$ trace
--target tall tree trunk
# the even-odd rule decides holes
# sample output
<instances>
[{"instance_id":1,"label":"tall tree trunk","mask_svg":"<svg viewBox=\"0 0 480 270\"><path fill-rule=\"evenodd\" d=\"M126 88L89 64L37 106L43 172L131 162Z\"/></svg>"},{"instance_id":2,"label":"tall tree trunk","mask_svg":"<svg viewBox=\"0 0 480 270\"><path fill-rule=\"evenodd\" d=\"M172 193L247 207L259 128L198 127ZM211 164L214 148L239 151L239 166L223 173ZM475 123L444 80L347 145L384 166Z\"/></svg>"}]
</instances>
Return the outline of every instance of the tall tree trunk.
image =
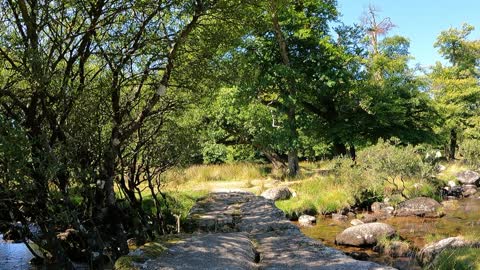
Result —
<instances>
[{"instance_id":1,"label":"tall tree trunk","mask_svg":"<svg viewBox=\"0 0 480 270\"><path fill-rule=\"evenodd\" d=\"M454 160L455 158L457 143L457 134L455 129L451 129L450 136L450 144L449 159Z\"/></svg>"},{"instance_id":2,"label":"tall tree trunk","mask_svg":"<svg viewBox=\"0 0 480 270\"><path fill-rule=\"evenodd\" d=\"M296 176L299 170L298 152L297 148L298 134L296 128L296 112L295 103L289 100L287 105L286 103L288 118L289 137L290 143L288 153L288 176ZM282 31L281 28L278 17L278 13L276 0L272 0L271 3L272 19L272 23L274 28L275 34L279 47L280 54L282 58L283 65L289 68L290 64L287 45L287 44ZM294 82L290 81L287 87L286 93L290 98L295 96L296 92Z\"/></svg>"},{"instance_id":3,"label":"tall tree trunk","mask_svg":"<svg viewBox=\"0 0 480 270\"><path fill-rule=\"evenodd\" d=\"M352 161L354 161L355 163L356 159L356 151L355 147L353 143L351 143L350 146L350 154Z\"/></svg>"},{"instance_id":4,"label":"tall tree trunk","mask_svg":"<svg viewBox=\"0 0 480 270\"><path fill-rule=\"evenodd\" d=\"M290 148L288 152L288 175L291 176L295 176L298 174L299 168L299 163L297 147L297 142L298 134L296 128L296 116L295 109L292 104L292 106L289 111L288 116L288 120L290 136L290 144L291 142Z\"/></svg>"}]
</instances>

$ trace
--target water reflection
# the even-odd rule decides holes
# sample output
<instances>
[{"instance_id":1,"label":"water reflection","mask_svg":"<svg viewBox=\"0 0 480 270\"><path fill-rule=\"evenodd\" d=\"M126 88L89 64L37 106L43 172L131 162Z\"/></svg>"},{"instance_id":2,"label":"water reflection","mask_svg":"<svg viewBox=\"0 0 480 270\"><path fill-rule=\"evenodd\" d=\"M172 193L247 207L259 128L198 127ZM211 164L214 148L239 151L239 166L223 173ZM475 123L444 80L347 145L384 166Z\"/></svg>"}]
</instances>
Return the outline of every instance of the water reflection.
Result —
<instances>
[{"instance_id":1,"label":"water reflection","mask_svg":"<svg viewBox=\"0 0 480 270\"><path fill-rule=\"evenodd\" d=\"M420 249L428 242L438 239L461 235L480 237L480 199L476 198L468 198L453 202L453 207L449 208L445 207L445 216L441 218L400 217L396 217L380 221L392 225L400 236L411 243L415 249ZM323 218L321 217L317 219L317 225L309 228L302 228L303 233L310 237L321 240L325 245L334 247L345 252L363 252L370 256L369 260L395 266L400 269L420 269L416 264L413 258L403 258L393 259L374 252L371 249L340 246L336 246L334 242L336 235L352 225L347 222L336 222L329 218Z\"/></svg>"}]
</instances>

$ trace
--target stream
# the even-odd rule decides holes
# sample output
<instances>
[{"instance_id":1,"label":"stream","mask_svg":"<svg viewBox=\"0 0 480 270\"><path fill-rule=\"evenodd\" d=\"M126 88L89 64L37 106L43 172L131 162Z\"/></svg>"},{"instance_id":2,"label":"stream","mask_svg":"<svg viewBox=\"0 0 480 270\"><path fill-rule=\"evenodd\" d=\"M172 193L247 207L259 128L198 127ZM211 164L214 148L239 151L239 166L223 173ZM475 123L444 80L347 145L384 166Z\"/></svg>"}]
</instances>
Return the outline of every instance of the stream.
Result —
<instances>
[{"instance_id":1,"label":"stream","mask_svg":"<svg viewBox=\"0 0 480 270\"><path fill-rule=\"evenodd\" d=\"M445 216L441 218L399 217L394 217L384 220L378 221L392 225L396 230L398 235L410 243L414 250L419 250L427 243L433 240L438 240L449 237L461 235L467 235L480 237L480 198L465 198L453 202L451 207L445 207ZM334 221L330 218L320 216L317 219L317 224L312 227L301 228L302 232L309 237L320 240L326 245L343 251L349 253L353 252L369 254L368 260L392 266L399 269L421 269L414 257L406 257L394 258L377 253L370 248L359 248L335 245L335 236L350 226L350 221L346 222L340 222Z\"/></svg>"}]
</instances>

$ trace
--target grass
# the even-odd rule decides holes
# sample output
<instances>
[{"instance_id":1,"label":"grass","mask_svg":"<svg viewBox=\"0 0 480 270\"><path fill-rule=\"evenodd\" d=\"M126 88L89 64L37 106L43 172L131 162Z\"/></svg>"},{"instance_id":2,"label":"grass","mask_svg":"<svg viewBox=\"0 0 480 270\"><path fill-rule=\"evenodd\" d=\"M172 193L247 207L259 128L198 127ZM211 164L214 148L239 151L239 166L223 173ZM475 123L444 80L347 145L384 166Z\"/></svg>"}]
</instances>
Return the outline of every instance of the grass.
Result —
<instances>
[{"instance_id":1,"label":"grass","mask_svg":"<svg viewBox=\"0 0 480 270\"><path fill-rule=\"evenodd\" d=\"M467 165L464 163L460 161L455 161L457 162L451 162L446 165L446 170L445 170L437 175L437 178L441 180L446 184L450 181L457 183L456 176L457 173L464 171L469 169Z\"/></svg>"},{"instance_id":2,"label":"grass","mask_svg":"<svg viewBox=\"0 0 480 270\"><path fill-rule=\"evenodd\" d=\"M167 245L176 243L182 239L178 237L173 237L165 236L167 237L160 238L159 241L153 242L149 242L142 246L136 249L141 252L134 252L135 255L129 255L123 256L116 260L114 266L114 270L139 270L142 263L146 262L147 260L155 258L161 255L167 249Z\"/></svg>"},{"instance_id":3,"label":"grass","mask_svg":"<svg viewBox=\"0 0 480 270\"><path fill-rule=\"evenodd\" d=\"M435 260L432 266L428 267L428 269L447 270L480 270L480 249L476 248L472 248L464 247L466 248L448 249L439 254Z\"/></svg>"},{"instance_id":4,"label":"grass","mask_svg":"<svg viewBox=\"0 0 480 270\"><path fill-rule=\"evenodd\" d=\"M377 243L377 247L383 254L387 254L392 257L400 257L408 255L411 251L412 248L409 242L401 240L398 236L392 238L386 237L381 237Z\"/></svg>"},{"instance_id":5,"label":"grass","mask_svg":"<svg viewBox=\"0 0 480 270\"><path fill-rule=\"evenodd\" d=\"M263 178L269 174L271 168L267 165L248 163L235 163L233 164L203 165L195 165L185 169L178 169L169 171L165 175L165 179L167 183L171 183L180 184L189 182L190 183L200 183L214 181L245 181Z\"/></svg>"},{"instance_id":6,"label":"grass","mask_svg":"<svg viewBox=\"0 0 480 270\"><path fill-rule=\"evenodd\" d=\"M336 182L334 177L316 177L304 180L292 186L297 194L297 196L288 200L275 202L277 206L281 209L289 216L295 217L302 213L308 212L321 213L330 213L342 208L351 206L355 201L351 188L347 185Z\"/></svg>"}]
</instances>

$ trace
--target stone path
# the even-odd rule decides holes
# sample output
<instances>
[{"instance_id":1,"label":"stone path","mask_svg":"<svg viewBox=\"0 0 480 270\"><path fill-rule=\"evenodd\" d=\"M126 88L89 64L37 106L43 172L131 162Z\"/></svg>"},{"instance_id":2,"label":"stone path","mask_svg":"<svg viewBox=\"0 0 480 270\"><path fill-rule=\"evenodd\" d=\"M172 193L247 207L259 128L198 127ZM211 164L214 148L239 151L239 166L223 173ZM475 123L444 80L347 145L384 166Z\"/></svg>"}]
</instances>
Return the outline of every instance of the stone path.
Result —
<instances>
[{"instance_id":1,"label":"stone path","mask_svg":"<svg viewBox=\"0 0 480 270\"><path fill-rule=\"evenodd\" d=\"M213 193L205 199L199 202L191 211L188 229L200 232L182 243L173 246L161 256L146 263L143 269L269 269L273 270L304 269L344 270L351 269L359 270L376 269L394 269L371 262L359 261L347 256L340 251L325 246L320 242L307 237L294 225L286 219L284 213L275 206L273 202L246 192L233 192L229 193Z\"/></svg>"}]
</instances>

